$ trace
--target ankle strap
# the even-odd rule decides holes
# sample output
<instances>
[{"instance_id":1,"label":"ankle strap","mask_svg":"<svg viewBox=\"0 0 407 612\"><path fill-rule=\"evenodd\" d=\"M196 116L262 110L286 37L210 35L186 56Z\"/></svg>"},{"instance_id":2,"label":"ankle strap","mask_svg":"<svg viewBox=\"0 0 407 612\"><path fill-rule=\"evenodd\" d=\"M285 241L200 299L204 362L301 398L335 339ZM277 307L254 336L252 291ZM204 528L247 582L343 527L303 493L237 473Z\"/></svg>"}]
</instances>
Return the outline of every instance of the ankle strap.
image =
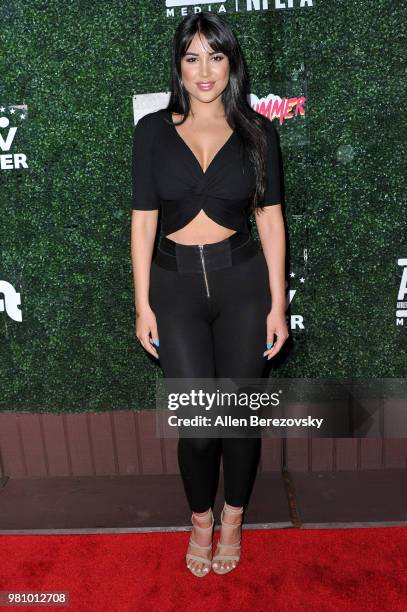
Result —
<instances>
[{"instance_id":1,"label":"ankle strap","mask_svg":"<svg viewBox=\"0 0 407 612\"><path fill-rule=\"evenodd\" d=\"M192 512L191 519L191 521L193 516L197 516L199 518L204 518L209 515L212 511L212 510L211 506L205 513L200 513Z\"/></svg>"},{"instance_id":2,"label":"ankle strap","mask_svg":"<svg viewBox=\"0 0 407 612\"><path fill-rule=\"evenodd\" d=\"M211 524L207 527L202 527L198 525L193 520L194 515L196 518L196 514L193 512L191 516L191 522L194 528L200 531L208 531L208 530L213 528L214 523L214 519L211 507L206 513L202 515L202 518L206 518L209 514L210 512L211 516Z\"/></svg>"},{"instance_id":3,"label":"ankle strap","mask_svg":"<svg viewBox=\"0 0 407 612\"><path fill-rule=\"evenodd\" d=\"M231 514L242 514L244 510L244 506L239 509L238 510L234 509L232 509L225 501L223 510L230 513Z\"/></svg>"}]
</instances>

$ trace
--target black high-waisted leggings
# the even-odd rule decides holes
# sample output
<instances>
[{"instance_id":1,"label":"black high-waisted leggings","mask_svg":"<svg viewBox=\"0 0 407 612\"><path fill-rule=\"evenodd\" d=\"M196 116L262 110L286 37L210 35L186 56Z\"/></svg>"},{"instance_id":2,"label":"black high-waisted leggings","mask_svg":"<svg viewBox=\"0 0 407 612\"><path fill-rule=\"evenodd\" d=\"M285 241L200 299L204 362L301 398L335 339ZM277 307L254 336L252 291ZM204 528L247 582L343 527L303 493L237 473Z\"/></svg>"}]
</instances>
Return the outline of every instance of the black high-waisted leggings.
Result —
<instances>
[{"instance_id":1,"label":"black high-waisted leggings","mask_svg":"<svg viewBox=\"0 0 407 612\"><path fill-rule=\"evenodd\" d=\"M266 318L272 306L267 263L262 251L249 234L237 232L223 241L202 245L181 245L161 235L156 256L152 261L150 280L150 305L156 316L159 339L159 360L165 378L261 378L267 359L262 355L266 348ZM247 504L256 473L260 452L261 438L194 438L180 437L178 443L178 461L189 506L193 512L203 512L213 505L218 480L221 454L223 459L224 486L225 500L228 504L241 507Z\"/></svg>"}]
</instances>

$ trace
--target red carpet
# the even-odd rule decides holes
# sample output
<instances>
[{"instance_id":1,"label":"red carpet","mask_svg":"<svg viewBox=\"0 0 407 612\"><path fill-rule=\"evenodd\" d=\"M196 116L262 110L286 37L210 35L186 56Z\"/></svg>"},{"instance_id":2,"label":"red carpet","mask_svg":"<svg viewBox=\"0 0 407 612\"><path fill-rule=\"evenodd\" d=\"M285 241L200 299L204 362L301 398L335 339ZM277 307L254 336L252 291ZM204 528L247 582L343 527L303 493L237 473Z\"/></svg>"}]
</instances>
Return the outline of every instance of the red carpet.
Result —
<instances>
[{"instance_id":1,"label":"red carpet","mask_svg":"<svg viewBox=\"0 0 407 612\"><path fill-rule=\"evenodd\" d=\"M2 607L1 610L64 610L98 612L174 611L180 609L187 611L235 610L305 612L351 611L364 612L386 611L399 612L407 610L407 527L302 530L292 529L243 531L244 556L238 568L229 575L219 576L212 573L204 578L195 578L184 567L184 555L189 532L103 535L0 536L0 590L69 591L71 604L67 607Z\"/></svg>"}]
</instances>

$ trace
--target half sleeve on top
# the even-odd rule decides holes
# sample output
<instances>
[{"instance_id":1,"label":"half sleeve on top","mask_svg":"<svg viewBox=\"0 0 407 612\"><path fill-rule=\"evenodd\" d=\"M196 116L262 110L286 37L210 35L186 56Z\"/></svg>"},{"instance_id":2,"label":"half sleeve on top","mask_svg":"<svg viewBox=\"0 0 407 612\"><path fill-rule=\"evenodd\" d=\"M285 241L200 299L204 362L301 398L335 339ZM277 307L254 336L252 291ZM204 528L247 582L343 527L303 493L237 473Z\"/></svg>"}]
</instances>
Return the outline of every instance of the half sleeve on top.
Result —
<instances>
[{"instance_id":1,"label":"half sleeve on top","mask_svg":"<svg viewBox=\"0 0 407 612\"><path fill-rule=\"evenodd\" d=\"M263 206L269 206L279 204L281 201L280 176L280 169L278 144L276 128L271 121L267 119L266 129L268 148L266 164L266 187Z\"/></svg>"},{"instance_id":2,"label":"half sleeve on top","mask_svg":"<svg viewBox=\"0 0 407 612\"><path fill-rule=\"evenodd\" d=\"M153 174L153 153L154 131L153 122L149 120L149 115L144 115L138 122L134 129L133 137L132 158L132 209L137 210L155 210L160 208L160 199L156 190Z\"/></svg>"}]
</instances>

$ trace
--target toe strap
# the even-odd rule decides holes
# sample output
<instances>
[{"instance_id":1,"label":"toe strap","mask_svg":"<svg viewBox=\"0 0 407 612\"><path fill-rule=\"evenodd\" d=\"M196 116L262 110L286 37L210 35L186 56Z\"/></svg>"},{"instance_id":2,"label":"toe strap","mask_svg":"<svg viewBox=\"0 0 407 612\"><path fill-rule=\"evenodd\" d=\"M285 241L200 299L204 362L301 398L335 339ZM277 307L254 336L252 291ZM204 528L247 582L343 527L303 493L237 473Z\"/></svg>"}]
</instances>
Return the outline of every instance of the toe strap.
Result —
<instances>
[{"instance_id":1,"label":"toe strap","mask_svg":"<svg viewBox=\"0 0 407 612\"><path fill-rule=\"evenodd\" d=\"M238 561L240 560L240 556L236 555L222 555L218 554L220 555L215 555L212 560L213 561L214 561L233 560Z\"/></svg>"},{"instance_id":2,"label":"toe strap","mask_svg":"<svg viewBox=\"0 0 407 612\"><path fill-rule=\"evenodd\" d=\"M189 560L193 560L198 562L203 563L206 565L211 566L211 560L203 558L193 554L187 553L186 555L186 559Z\"/></svg>"}]
</instances>

